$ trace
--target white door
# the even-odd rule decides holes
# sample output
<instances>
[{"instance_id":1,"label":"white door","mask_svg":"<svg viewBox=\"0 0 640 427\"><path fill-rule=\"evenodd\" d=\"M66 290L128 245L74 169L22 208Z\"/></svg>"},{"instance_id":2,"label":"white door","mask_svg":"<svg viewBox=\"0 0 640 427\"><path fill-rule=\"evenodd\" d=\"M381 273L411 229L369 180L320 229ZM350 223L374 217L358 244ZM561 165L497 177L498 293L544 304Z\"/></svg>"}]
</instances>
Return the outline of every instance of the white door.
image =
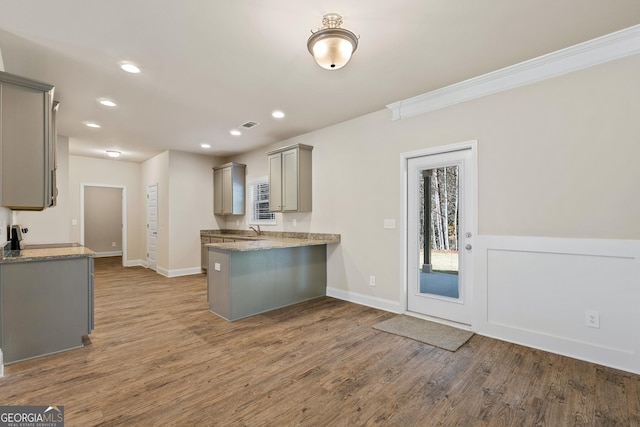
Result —
<instances>
[{"instance_id":1,"label":"white door","mask_svg":"<svg viewBox=\"0 0 640 427\"><path fill-rule=\"evenodd\" d=\"M475 231L476 218L475 209L475 144L454 150L407 158L407 311L465 325L472 325L472 242Z\"/></svg>"},{"instance_id":2,"label":"white door","mask_svg":"<svg viewBox=\"0 0 640 427\"><path fill-rule=\"evenodd\" d=\"M147 194L147 268L157 271L157 246L158 224L157 183L148 187Z\"/></svg>"}]
</instances>

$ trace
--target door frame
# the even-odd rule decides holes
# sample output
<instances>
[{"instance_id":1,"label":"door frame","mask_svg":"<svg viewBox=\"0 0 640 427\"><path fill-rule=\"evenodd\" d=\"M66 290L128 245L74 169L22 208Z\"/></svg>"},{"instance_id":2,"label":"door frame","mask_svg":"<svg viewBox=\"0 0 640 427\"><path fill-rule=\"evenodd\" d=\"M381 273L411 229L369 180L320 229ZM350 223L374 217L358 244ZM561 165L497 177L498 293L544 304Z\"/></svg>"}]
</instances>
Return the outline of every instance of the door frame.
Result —
<instances>
[{"instance_id":1,"label":"door frame","mask_svg":"<svg viewBox=\"0 0 640 427\"><path fill-rule=\"evenodd\" d=\"M400 154L401 188L401 215L400 219L401 239L401 267L400 294L401 298L400 307L402 313L424 318L459 327L459 323L442 319L438 319L412 312L408 313L408 227L408 160L413 158L446 153L470 149L471 153L472 176L473 186L470 190L474 196L470 206L475 213L474 217L471 223L471 232L474 238L477 237L478 209L478 169L477 140L471 140L463 142L427 148ZM473 297L475 284L473 268L466 277L471 281L470 286L469 304L471 305L471 328L472 330L478 303ZM471 266L474 263L472 258Z\"/></svg>"},{"instance_id":2,"label":"door frame","mask_svg":"<svg viewBox=\"0 0 640 427\"><path fill-rule=\"evenodd\" d=\"M126 192L126 186L119 185L101 184L81 183L80 188L80 244L84 246L85 223L84 218L84 210L85 188L88 187L111 188L116 188L121 189L122 201L121 221L122 225L122 265L126 266L128 261L127 246L127 220L126 199L127 201Z\"/></svg>"}]
</instances>

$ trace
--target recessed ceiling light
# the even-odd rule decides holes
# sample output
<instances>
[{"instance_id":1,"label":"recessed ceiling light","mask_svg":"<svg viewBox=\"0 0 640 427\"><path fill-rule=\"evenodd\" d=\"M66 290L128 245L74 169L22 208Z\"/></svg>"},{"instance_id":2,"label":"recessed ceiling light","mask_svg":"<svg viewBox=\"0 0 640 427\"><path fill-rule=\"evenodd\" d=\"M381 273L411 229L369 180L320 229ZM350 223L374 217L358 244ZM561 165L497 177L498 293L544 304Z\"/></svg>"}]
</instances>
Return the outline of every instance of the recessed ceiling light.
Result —
<instances>
[{"instance_id":1,"label":"recessed ceiling light","mask_svg":"<svg viewBox=\"0 0 640 427\"><path fill-rule=\"evenodd\" d=\"M106 150L108 156L114 158L116 158L120 156L121 154L121 152L114 150Z\"/></svg>"},{"instance_id":2,"label":"recessed ceiling light","mask_svg":"<svg viewBox=\"0 0 640 427\"><path fill-rule=\"evenodd\" d=\"M238 130L234 129L230 131L230 134L234 136L240 136L242 133Z\"/></svg>"},{"instance_id":3,"label":"recessed ceiling light","mask_svg":"<svg viewBox=\"0 0 640 427\"><path fill-rule=\"evenodd\" d=\"M276 110L272 112L272 117L277 118L277 119L284 118L285 116L284 112L283 112L279 110Z\"/></svg>"},{"instance_id":4,"label":"recessed ceiling light","mask_svg":"<svg viewBox=\"0 0 640 427\"><path fill-rule=\"evenodd\" d=\"M101 127L98 123L92 122L82 122L88 127L95 128L99 128Z\"/></svg>"},{"instance_id":5,"label":"recessed ceiling light","mask_svg":"<svg viewBox=\"0 0 640 427\"><path fill-rule=\"evenodd\" d=\"M115 107L116 105L117 104L113 101L109 99L105 98L98 98L98 102L102 105L108 107Z\"/></svg>"},{"instance_id":6,"label":"recessed ceiling light","mask_svg":"<svg viewBox=\"0 0 640 427\"><path fill-rule=\"evenodd\" d=\"M201 143L200 146L204 149L212 148L211 147L211 145L207 143Z\"/></svg>"},{"instance_id":7,"label":"recessed ceiling light","mask_svg":"<svg viewBox=\"0 0 640 427\"><path fill-rule=\"evenodd\" d=\"M134 64L129 62L123 62L119 65L124 71L135 74L140 73L141 69Z\"/></svg>"}]
</instances>

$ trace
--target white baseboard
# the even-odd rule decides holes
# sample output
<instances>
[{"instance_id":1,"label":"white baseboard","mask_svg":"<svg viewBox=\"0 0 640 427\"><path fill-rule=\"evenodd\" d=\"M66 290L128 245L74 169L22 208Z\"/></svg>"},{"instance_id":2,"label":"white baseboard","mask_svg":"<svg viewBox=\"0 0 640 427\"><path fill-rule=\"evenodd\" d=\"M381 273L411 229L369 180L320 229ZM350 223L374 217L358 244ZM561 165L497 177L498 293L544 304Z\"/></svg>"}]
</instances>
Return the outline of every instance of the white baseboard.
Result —
<instances>
[{"instance_id":1,"label":"white baseboard","mask_svg":"<svg viewBox=\"0 0 640 427\"><path fill-rule=\"evenodd\" d=\"M127 267L132 267L136 266L147 267L147 265L146 261L138 259L136 260L127 260L124 262L124 266Z\"/></svg>"},{"instance_id":2,"label":"white baseboard","mask_svg":"<svg viewBox=\"0 0 640 427\"><path fill-rule=\"evenodd\" d=\"M169 270L162 267L157 267L157 273L167 277L171 278L190 275L202 274L203 270L199 267L180 269Z\"/></svg>"},{"instance_id":3,"label":"white baseboard","mask_svg":"<svg viewBox=\"0 0 640 427\"><path fill-rule=\"evenodd\" d=\"M120 251L112 251L110 252L95 252L95 253L94 257L98 258L103 257L107 257L122 256L124 252Z\"/></svg>"},{"instance_id":4,"label":"white baseboard","mask_svg":"<svg viewBox=\"0 0 640 427\"><path fill-rule=\"evenodd\" d=\"M332 297L346 301L395 313L402 313L402 308L399 302L357 293L343 290L327 286L326 295Z\"/></svg>"}]
</instances>

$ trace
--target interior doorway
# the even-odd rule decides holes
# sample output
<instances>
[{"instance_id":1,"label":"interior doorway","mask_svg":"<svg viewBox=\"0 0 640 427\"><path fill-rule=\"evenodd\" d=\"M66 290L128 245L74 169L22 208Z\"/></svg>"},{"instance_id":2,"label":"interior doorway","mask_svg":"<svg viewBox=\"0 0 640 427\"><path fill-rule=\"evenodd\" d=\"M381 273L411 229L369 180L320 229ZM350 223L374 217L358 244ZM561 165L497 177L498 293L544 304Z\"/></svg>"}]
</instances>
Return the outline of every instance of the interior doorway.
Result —
<instances>
[{"instance_id":1,"label":"interior doorway","mask_svg":"<svg viewBox=\"0 0 640 427\"><path fill-rule=\"evenodd\" d=\"M406 289L408 312L471 328L472 320L472 266L472 242L476 226L476 174L475 170L476 148L475 141L405 155L406 185Z\"/></svg>"},{"instance_id":2,"label":"interior doorway","mask_svg":"<svg viewBox=\"0 0 640 427\"><path fill-rule=\"evenodd\" d=\"M126 188L122 186L95 184L81 184L80 217L80 243L95 252L97 257L122 256L122 264L126 266L127 255L126 192Z\"/></svg>"}]
</instances>

